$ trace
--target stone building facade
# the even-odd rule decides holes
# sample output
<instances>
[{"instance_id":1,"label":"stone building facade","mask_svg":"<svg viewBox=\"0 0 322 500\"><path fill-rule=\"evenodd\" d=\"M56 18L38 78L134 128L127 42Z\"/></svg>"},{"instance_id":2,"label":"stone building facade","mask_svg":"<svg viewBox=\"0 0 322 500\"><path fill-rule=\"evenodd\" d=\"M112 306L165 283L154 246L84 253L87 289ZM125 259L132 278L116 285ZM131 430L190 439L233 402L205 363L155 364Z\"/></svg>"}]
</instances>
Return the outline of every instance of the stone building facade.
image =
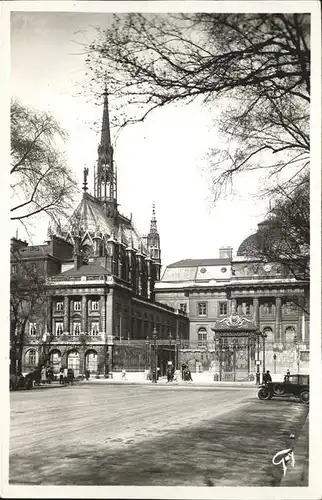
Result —
<instances>
[{"instance_id":1,"label":"stone building facade","mask_svg":"<svg viewBox=\"0 0 322 500\"><path fill-rule=\"evenodd\" d=\"M156 284L156 300L187 313L190 321L190 329L189 342L182 342L181 361L188 363L193 371L211 370L215 377L222 380L242 380L255 377L257 371L270 370L272 374L284 373L288 368L292 371L307 371L309 364L309 320L306 307L309 288L309 283L304 280L298 280L281 264L263 262L259 259L245 254L245 245L241 244L235 257L230 247L220 249L219 258L209 259L186 259L167 266L160 282Z\"/></svg>"},{"instance_id":2,"label":"stone building facade","mask_svg":"<svg viewBox=\"0 0 322 500\"><path fill-rule=\"evenodd\" d=\"M84 169L84 179L82 199L65 226L48 227L48 240L44 245L30 246L16 238L12 238L11 269L13 275L26 264L34 266L37 274L46 278L46 288L42 312L28 317L22 349L22 371L27 372L35 368L42 359L48 358L57 374L61 367L72 367L76 375L83 374L86 367L96 376L107 376L116 367L130 369L147 368L152 359L148 355L154 342L158 345L158 363L165 367L169 334L188 339L189 331L189 321L185 313L155 301L154 288L156 281L160 280L161 258L160 239L154 205L148 234L142 237L131 219L119 213L117 197L117 182L110 134L108 97L105 91L101 138L98 150L98 159L94 175L94 196L88 193L88 169ZM131 349L132 355L122 356ZM157 335L157 340L152 340L152 335Z\"/></svg>"}]
</instances>

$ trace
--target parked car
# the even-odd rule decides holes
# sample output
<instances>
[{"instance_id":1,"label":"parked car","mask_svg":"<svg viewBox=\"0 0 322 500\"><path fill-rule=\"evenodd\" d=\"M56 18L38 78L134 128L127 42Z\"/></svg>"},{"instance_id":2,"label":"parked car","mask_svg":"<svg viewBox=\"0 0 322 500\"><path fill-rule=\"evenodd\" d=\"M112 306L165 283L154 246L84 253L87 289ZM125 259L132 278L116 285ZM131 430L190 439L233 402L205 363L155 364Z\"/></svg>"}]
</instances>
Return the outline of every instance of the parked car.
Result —
<instances>
[{"instance_id":1,"label":"parked car","mask_svg":"<svg viewBox=\"0 0 322 500\"><path fill-rule=\"evenodd\" d=\"M264 400L268 400L274 397L278 397L295 396L299 397L300 401L304 403L309 403L309 375L300 374L290 375L285 376L283 382L268 382L260 387L258 391L258 395L259 399Z\"/></svg>"},{"instance_id":2,"label":"parked car","mask_svg":"<svg viewBox=\"0 0 322 500\"><path fill-rule=\"evenodd\" d=\"M33 386L33 379L30 373L25 376L23 375L19 375L11 374L10 377L10 390L26 389L30 390Z\"/></svg>"}]
</instances>

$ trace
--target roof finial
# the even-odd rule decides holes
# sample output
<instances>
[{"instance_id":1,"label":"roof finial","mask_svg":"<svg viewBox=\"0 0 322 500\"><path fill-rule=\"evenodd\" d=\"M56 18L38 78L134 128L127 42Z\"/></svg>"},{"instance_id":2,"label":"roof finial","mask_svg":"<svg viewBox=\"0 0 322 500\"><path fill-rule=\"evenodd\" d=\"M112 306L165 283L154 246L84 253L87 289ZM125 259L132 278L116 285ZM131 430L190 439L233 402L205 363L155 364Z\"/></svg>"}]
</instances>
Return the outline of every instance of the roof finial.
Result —
<instances>
[{"instance_id":1,"label":"roof finial","mask_svg":"<svg viewBox=\"0 0 322 500\"><path fill-rule=\"evenodd\" d=\"M83 176L84 174L83 191L86 192L88 188L87 185L87 178L89 173L89 169L86 167L84 167Z\"/></svg>"},{"instance_id":2,"label":"roof finial","mask_svg":"<svg viewBox=\"0 0 322 500\"><path fill-rule=\"evenodd\" d=\"M157 233L157 221L155 213L155 204L153 201L152 210L152 214L150 228L150 233Z\"/></svg>"}]
</instances>

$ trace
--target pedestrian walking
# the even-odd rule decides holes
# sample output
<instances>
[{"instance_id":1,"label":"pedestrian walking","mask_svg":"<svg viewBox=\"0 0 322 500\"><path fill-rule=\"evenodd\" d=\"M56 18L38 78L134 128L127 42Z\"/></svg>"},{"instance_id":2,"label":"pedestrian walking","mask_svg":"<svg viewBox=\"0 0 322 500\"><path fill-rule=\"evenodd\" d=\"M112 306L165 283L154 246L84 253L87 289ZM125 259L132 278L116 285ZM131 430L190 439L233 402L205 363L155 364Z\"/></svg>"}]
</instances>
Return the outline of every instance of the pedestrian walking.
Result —
<instances>
[{"instance_id":1,"label":"pedestrian walking","mask_svg":"<svg viewBox=\"0 0 322 500\"><path fill-rule=\"evenodd\" d=\"M285 382L289 382L290 376L290 371L291 370L287 369L286 374L284 378Z\"/></svg>"},{"instance_id":2,"label":"pedestrian walking","mask_svg":"<svg viewBox=\"0 0 322 500\"><path fill-rule=\"evenodd\" d=\"M90 373L89 369L86 369L85 372L85 377L87 381L90 377Z\"/></svg>"}]
</instances>

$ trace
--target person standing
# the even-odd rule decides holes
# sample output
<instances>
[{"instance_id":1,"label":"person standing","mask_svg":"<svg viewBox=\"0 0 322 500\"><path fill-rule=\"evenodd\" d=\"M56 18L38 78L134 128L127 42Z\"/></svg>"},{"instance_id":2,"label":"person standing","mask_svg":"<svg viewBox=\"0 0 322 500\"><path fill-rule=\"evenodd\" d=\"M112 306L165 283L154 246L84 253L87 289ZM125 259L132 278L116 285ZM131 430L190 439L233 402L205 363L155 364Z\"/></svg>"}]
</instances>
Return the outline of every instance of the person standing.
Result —
<instances>
[{"instance_id":1,"label":"person standing","mask_svg":"<svg viewBox=\"0 0 322 500\"><path fill-rule=\"evenodd\" d=\"M64 383L64 369L62 368L60 368L59 381L59 382L62 386Z\"/></svg>"},{"instance_id":2,"label":"person standing","mask_svg":"<svg viewBox=\"0 0 322 500\"><path fill-rule=\"evenodd\" d=\"M263 383L265 384L272 381L271 374L270 376L270 372L268 369L265 374L264 372L263 379Z\"/></svg>"},{"instance_id":3,"label":"person standing","mask_svg":"<svg viewBox=\"0 0 322 500\"><path fill-rule=\"evenodd\" d=\"M68 380L68 368L66 368L68 367L64 368L63 372L64 376L64 384L67 384Z\"/></svg>"},{"instance_id":4,"label":"person standing","mask_svg":"<svg viewBox=\"0 0 322 500\"><path fill-rule=\"evenodd\" d=\"M46 367L42 367L41 372L41 383L44 384L47 382L47 371Z\"/></svg>"}]
</instances>

